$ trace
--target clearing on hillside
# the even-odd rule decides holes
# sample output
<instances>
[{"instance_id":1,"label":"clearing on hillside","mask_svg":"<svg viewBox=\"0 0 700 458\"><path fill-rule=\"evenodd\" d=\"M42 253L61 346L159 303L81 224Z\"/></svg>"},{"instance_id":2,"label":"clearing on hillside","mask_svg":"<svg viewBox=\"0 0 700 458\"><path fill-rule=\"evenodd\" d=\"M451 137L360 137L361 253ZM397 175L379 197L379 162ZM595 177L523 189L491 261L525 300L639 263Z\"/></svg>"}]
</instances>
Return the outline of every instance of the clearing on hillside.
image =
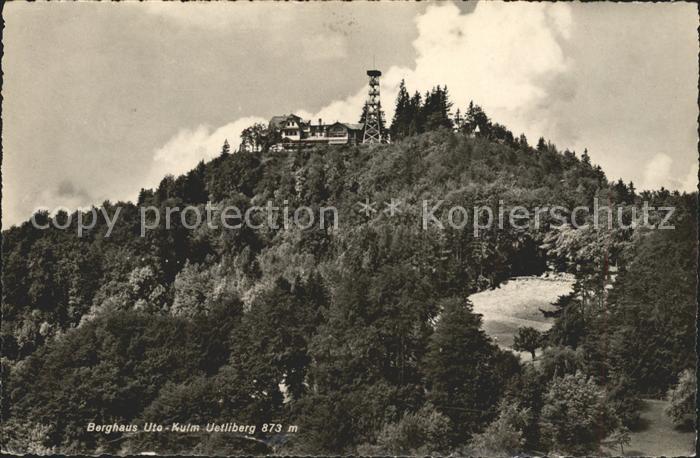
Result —
<instances>
[{"instance_id":1,"label":"clearing on hillside","mask_svg":"<svg viewBox=\"0 0 700 458\"><path fill-rule=\"evenodd\" d=\"M487 334L493 338L501 348L512 350L513 338L519 328L529 326L543 332L549 329L554 322L554 318L545 318L540 309L551 311L556 308L550 305L560 297L570 293L574 282L572 278L560 275L547 277L519 277L505 282L497 289L484 291L474 294L469 297L473 304L474 312L483 315L483 328ZM521 352L515 352L525 359L530 359L529 354Z\"/></svg>"}]
</instances>

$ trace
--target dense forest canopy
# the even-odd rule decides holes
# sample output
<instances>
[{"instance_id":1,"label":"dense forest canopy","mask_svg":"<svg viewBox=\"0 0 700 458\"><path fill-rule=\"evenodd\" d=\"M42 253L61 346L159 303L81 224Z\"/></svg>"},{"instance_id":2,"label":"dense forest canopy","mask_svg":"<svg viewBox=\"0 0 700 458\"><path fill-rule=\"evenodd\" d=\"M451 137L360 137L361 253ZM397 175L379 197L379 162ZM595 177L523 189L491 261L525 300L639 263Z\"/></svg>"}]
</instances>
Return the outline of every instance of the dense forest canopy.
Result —
<instances>
[{"instance_id":1,"label":"dense forest canopy","mask_svg":"<svg viewBox=\"0 0 700 458\"><path fill-rule=\"evenodd\" d=\"M411 96L402 83L391 127L392 145L326 146L291 151L231 152L227 142L220 156L179 177L166 176L155 190L142 190L137 202L106 202L100 207L110 214L119 206L120 218L108 238L103 213L94 228L77 238L74 217L68 229L37 229L30 221L2 232L2 355L3 435L8 450L35 452L178 453L424 454L445 453L507 454L526 451L592 454L606 437L636 423L639 396L660 396L675 388L683 371L694 368L697 247L697 195L662 190L638 193L632 183L611 182L585 153L580 156L540 139L535 147L493 121L474 103L454 112L445 86ZM554 328L540 337L523 332L522 345L546 349L537 367L498 347L484 332L466 297L518 275L539 275L548 268L576 275L574 293L558 300ZM546 221L538 227L490 229L420 227L421 202L426 199L469 208L476 206L591 206L594 198L622 208L627 218L644 200L657 207L675 207L672 230L555 226ZM232 230L202 225L191 231L175 218L171 228L157 227L141 237L140 208L218 205L244 209L270 201L277 206L336 207L340 229L247 227ZM87 424L142 424L149 421L296 425L298 432L239 434L95 434L86 430ZM369 215L358 212L358 202L401 200L403 213L391 217L381 210ZM72 215L40 213L36 221L65 220Z\"/></svg>"}]
</instances>

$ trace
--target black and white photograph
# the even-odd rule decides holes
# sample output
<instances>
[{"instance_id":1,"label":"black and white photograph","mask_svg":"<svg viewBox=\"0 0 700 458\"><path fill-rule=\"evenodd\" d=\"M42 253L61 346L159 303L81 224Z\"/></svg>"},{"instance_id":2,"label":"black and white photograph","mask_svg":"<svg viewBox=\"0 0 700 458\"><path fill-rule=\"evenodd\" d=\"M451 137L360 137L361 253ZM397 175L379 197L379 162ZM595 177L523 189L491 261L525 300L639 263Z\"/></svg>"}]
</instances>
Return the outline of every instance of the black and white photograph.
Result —
<instances>
[{"instance_id":1,"label":"black and white photograph","mask_svg":"<svg viewBox=\"0 0 700 458\"><path fill-rule=\"evenodd\" d=\"M265 456L624 457L695 456L697 447L698 167L699 7L693 2L307 1L187 2L12 1L2 4L2 244L0 452L6 456Z\"/></svg>"}]
</instances>

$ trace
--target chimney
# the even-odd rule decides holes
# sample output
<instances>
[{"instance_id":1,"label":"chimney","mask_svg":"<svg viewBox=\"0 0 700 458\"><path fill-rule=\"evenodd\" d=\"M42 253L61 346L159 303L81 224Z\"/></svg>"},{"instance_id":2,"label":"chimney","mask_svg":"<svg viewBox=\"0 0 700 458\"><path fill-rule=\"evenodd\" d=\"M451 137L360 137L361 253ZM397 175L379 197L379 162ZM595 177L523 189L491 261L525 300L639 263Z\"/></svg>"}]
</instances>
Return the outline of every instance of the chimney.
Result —
<instances>
[{"instance_id":1,"label":"chimney","mask_svg":"<svg viewBox=\"0 0 700 458\"><path fill-rule=\"evenodd\" d=\"M320 118L319 117L318 122L319 126L322 126L322 119Z\"/></svg>"}]
</instances>

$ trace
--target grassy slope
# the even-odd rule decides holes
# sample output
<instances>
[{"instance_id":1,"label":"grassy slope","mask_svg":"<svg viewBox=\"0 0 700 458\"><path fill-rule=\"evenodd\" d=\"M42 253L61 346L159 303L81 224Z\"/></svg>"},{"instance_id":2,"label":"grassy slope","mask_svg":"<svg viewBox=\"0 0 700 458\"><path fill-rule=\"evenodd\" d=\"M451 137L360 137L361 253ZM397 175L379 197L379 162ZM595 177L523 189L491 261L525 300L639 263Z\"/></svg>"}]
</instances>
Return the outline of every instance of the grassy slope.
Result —
<instances>
[{"instance_id":1,"label":"grassy slope","mask_svg":"<svg viewBox=\"0 0 700 458\"><path fill-rule=\"evenodd\" d=\"M562 295L568 294L571 290L573 283L570 279L557 277L550 279L535 277L530 278L519 278L511 280L494 290L488 290L470 296L475 312L483 315L484 322L483 327L487 334L496 340L500 347L510 349L513 342L513 337L519 327L529 326L544 332L551 327L554 319L544 317L539 308L546 310L553 310L550 304ZM529 355L521 354L522 359L529 359Z\"/></svg>"},{"instance_id":2,"label":"grassy slope","mask_svg":"<svg viewBox=\"0 0 700 458\"><path fill-rule=\"evenodd\" d=\"M644 403L643 411L641 415L643 428L630 434L631 443L624 448L625 456L690 456L695 454L695 433L675 429L672 423L664 412L668 401L647 399ZM619 455L619 449L615 450L607 448L604 450L612 455Z\"/></svg>"}]
</instances>

